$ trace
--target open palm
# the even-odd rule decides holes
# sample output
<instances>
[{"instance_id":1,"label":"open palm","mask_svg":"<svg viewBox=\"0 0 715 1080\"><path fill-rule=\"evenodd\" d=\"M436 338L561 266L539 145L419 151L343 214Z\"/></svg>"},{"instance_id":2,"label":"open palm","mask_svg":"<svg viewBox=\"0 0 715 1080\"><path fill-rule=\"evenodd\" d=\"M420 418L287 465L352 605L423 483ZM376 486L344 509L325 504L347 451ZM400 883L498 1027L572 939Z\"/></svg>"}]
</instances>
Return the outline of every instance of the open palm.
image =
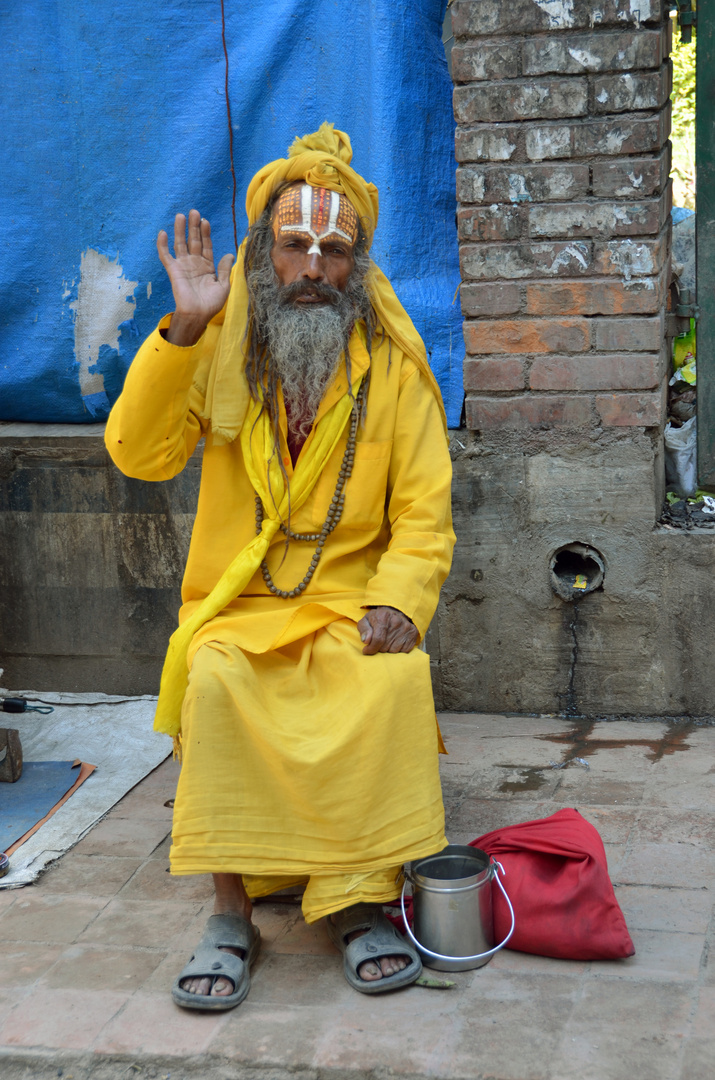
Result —
<instances>
[{"instance_id":1,"label":"open palm","mask_svg":"<svg viewBox=\"0 0 715 1080\"><path fill-rule=\"evenodd\" d=\"M174 225L174 257L170 253L167 233L163 230L158 233L157 246L159 257L169 276L174 296L176 317L180 320L205 326L223 307L230 291L230 271L235 257L230 254L224 255L215 268L210 226L208 220L202 218L197 210L191 209L188 218L188 238L187 233L187 220L184 214L176 214Z\"/></svg>"}]
</instances>

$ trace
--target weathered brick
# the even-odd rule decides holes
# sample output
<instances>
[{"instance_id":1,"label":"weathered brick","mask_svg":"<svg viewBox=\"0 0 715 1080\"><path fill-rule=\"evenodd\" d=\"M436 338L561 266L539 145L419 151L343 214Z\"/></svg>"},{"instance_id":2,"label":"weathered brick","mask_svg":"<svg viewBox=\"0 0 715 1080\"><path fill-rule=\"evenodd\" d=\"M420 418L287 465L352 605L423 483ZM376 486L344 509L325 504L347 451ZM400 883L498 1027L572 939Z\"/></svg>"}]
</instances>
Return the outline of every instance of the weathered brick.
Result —
<instances>
[{"instance_id":1,"label":"weathered brick","mask_svg":"<svg viewBox=\"0 0 715 1080\"><path fill-rule=\"evenodd\" d=\"M573 127L573 152L575 157L603 155L636 154L660 150L667 138L670 128L670 106L656 115L642 118L621 118L604 121L593 121Z\"/></svg>"},{"instance_id":2,"label":"weathered brick","mask_svg":"<svg viewBox=\"0 0 715 1080\"><path fill-rule=\"evenodd\" d=\"M549 352L578 353L588 349L590 340L588 320L580 318L544 319L521 319L517 318L464 323L464 334L467 353L473 354L531 354Z\"/></svg>"},{"instance_id":3,"label":"weathered brick","mask_svg":"<svg viewBox=\"0 0 715 1080\"><path fill-rule=\"evenodd\" d=\"M589 186L589 170L587 165L581 164L556 165L546 164L505 167L494 165L487 165L476 168L461 168L457 170L457 197L460 202L512 203L531 202L563 201L587 195Z\"/></svg>"},{"instance_id":4,"label":"weathered brick","mask_svg":"<svg viewBox=\"0 0 715 1080\"><path fill-rule=\"evenodd\" d=\"M526 133L525 142L526 156L533 161L551 160L572 157L573 129L571 125L555 124L529 125Z\"/></svg>"},{"instance_id":5,"label":"weathered brick","mask_svg":"<svg viewBox=\"0 0 715 1080\"><path fill-rule=\"evenodd\" d=\"M523 390L526 384L523 359L496 357L478 359L466 358L464 364L464 391L504 391Z\"/></svg>"},{"instance_id":6,"label":"weathered brick","mask_svg":"<svg viewBox=\"0 0 715 1080\"><path fill-rule=\"evenodd\" d=\"M587 82L585 78L569 77L565 78L550 78L485 83L472 86L457 86L454 91L454 111L457 122L465 124L489 121L498 122L542 118L576 117L585 115L587 111Z\"/></svg>"},{"instance_id":7,"label":"weathered brick","mask_svg":"<svg viewBox=\"0 0 715 1080\"><path fill-rule=\"evenodd\" d=\"M486 430L505 427L518 428L563 426L580 428L589 425L592 419L592 402L588 397L533 394L505 397L487 397L468 394L465 405L467 427L471 430Z\"/></svg>"},{"instance_id":8,"label":"weathered brick","mask_svg":"<svg viewBox=\"0 0 715 1080\"><path fill-rule=\"evenodd\" d=\"M490 317L501 315L518 313L521 306L521 298L520 287L514 283L487 283L483 284L463 283L460 292L462 311L465 316L485 316Z\"/></svg>"},{"instance_id":9,"label":"weathered brick","mask_svg":"<svg viewBox=\"0 0 715 1080\"><path fill-rule=\"evenodd\" d=\"M595 402L596 410L602 423L607 426L660 427L665 417L665 394L661 391L654 392L626 393L596 395Z\"/></svg>"},{"instance_id":10,"label":"weathered brick","mask_svg":"<svg viewBox=\"0 0 715 1080\"><path fill-rule=\"evenodd\" d=\"M633 279L654 274L664 262L668 244L668 228L656 239L630 240L610 240L606 242L596 241L594 247L593 269L596 273L618 275L628 282Z\"/></svg>"},{"instance_id":11,"label":"weathered brick","mask_svg":"<svg viewBox=\"0 0 715 1080\"><path fill-rule=\"evenodd\" d=\"M519 127L501 127L497 129L491 126L481 126L467 129L458 128L455 136L456 157L458 162L471 162L490 161L497 162L510 160L517 149L520 132Z\"/></svg>"},{"instance_id":12,"label":"weathered brick","mask_svg":"<svg viewBox=\"0 0 715 1080\"><path fill-rule=\"evenodd\" d=\"M659 67L663 57L662 34L657 30L629 30L622 31L542 36L525 39L523 46L523 75L539 75L552 73L563 74L577 74L585 72L626 71Z\"/></svg>"},{"instance_id":13,"label":"weathered brick","mask_svg":"<svg viewBox=\"0 0 715 1080\"><path fill-rule=\"evenodd\" d=\"M526 157L533 161L555 160L572 157L586 157L627 154L640 154L661 149L669 130L669 109L654 116L623 118L596 121L588 120L570 124L558 123L529 125L525 139Z\"/></svg>"},{"instance_id":14,"label":"weathered brick","mask_svg":"<svg viewBox=\"0 0 715 1080\"><path fill-rule=\"evenodd\" d=\"M553 355L536 357L532 364L529 379L529 386L535 390L571 390L575 391L651 389L658 386L661 378L661 362L658 354L633 353L629 354L616 354L576 356L561 356Z\"/></svg>"},{"instance_id":15,"label":"weathered brick","mask_svg":"<svg viewBox=\"0 0 715 1080\"><path fill-rule=\"evenodd\" d=\"M457 170L456 179L456 192L457 200L462 203L483 203L486 190L486 177L483 169L464 167Z\"/></svg>"},{"instance_id":16,"label":"weathered brick","mask_svg":"<svg viewBox=\"0 0 715 1080\"><path fill-rule=\"evenodd\" d=\"M673 22L672 18L667 18L664 25L661 29L662 39L663 39L662 52L662 59L665 60L670 56L673 50Z\"/></svg>"},{"instance_id":17,"label":"weathered brick","mask_svg":"<svg viewBox=\"0 0 715 1080\"><path fill-rule=\"evenodd\" d=\"M639 74L626 74L600 76L594 79L594 112L599 113L607 113L622 112L643 109L659 109L669 97L671 90L670 65L664 64L658 72Z\"/></svg>"},{"instance_id":18,"label":"weathered brick","mask_svg":"<svg viewBox=\"0 0 715 1080\"><path fill-rule=\"evenodd\" d=\"M516 279L535 277L571 276L589 272L591 263L591 248L589 244L581 241L567 242L552 242L521 244L493 244L461 245L460 250L460 263L463 277L480 280L501 278Z\"/></svg>"},{"instance_id":19,"label":"weathered brick","mask_svg":"<svg viewBox=\"0 0 715 1080\"><path fill-rule=\"evenodd\" d=\"M455 45L452 50L452 76L455 83L513 78L519 75L519 45L515 40L494 43L486 42L475 45Z\"/></svg>"},{"instance_id":20,"label":"weathered brick","mask_svg":"<svg viewBox=\"0 0 715 1080\"><path fill-rule=\"evenodd\" d=\"M511 240L518 239L524 231L525 212L518 207L502 204L488 206L460 208L457 215L459 237L465 240Z\"/></svg>"},{"instance_id":21,"label":"weathered brick","mask_svg":"<svg viewBox=\"0 0 715 1080\"><path fill-rule=\"evenodd\" d=\"M629 282L606 280L592 281L544 282L528 283L526 287L526 313L536 315L557 315L646 314L658 312L665 300L665 270L657 277L638 278Z\"/></svg>"},{"instance_id":22,"label":"weathered brick","mask_svg":"<svg viewBox=\"0 0 715 1080\"><path fill-rule=\"evenodd\" d=\"M502 33L586 29L593 27L595 15L593 0L521 0L460 0L452 6L452 25L455 36L485 36ZM601 0L598 5L599 24L622 26L626 24L658 23L662 20L663 0L640 0L636 6L632 0Z\"/></svg>"},{"instance_id":23,"label":"weathered brick","mask_svg":"<svg viewBox=\"0 0 715 1080\"><path fill-rule=\"evenodd\" d=\"M662 317L595 318L591 320L595 349L611 352L626 351L630 352L659 351L663 340L664 328Z\"/></svg>"},{"instance_id":24,"label":"weathered brick","mask_svg":"<svg viewBox=\"0 0 715 1080\"><path fill-rule=\"evenodd\" d=\"M604 200L585 203L570 203L566 205L530 205L527 210L530 235L534 237L558 237L563 236L576 237L653 234L660 232L663 210L661 200L653 199L640 202L618 203Z\"/></svg>"},{"instance_id":25,"label":"weathered brick","mask_svg":"<svg viewBox=\"0 0 715 1080\"><path fill-rule=\"evenodd\" d=\"M670 152L667 146L658 157L640 158L629 158L622 160L595 162L592 167L592 195L600 197L631 198L641 198L659 194L664 188L668 180L670 168Z\"/></svg>"}]
</instances>

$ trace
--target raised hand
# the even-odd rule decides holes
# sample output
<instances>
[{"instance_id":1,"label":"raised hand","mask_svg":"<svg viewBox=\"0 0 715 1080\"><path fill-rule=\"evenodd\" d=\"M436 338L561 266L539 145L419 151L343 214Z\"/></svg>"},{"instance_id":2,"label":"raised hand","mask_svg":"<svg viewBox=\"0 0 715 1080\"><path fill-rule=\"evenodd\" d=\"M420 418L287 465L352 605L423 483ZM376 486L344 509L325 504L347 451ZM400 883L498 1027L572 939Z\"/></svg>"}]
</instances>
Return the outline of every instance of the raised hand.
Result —
<instances>
[{"instance_id":1,"label":"raised hand","mask_svg":"<svg viewBox=\"0 0 715 1080\"><path fill-rule=\"evenodd\" d=\"M202 219L197 209L189 212L187 237L187 220L184 214L176 214L174 225L174 258L170 254L167 232L161 229L157 238L157 248L160 259L168 274L174 295L175 309L166 337L171 343L187 346L198 341L207 324L224 306L230 290L230 271L235 257L230 254L224 255L215 269L209 220Z\"/></svg>"},{"instance_id":2,"label":"raised hand","mask_svg":"<svg viewBox=\"0 0 715 1080\"><path fill-rule=\"evenodd\" d=\"M381 652L399 653L412 651L417 643L419 635L417 629L410 619L397 609L385 606L381 606L369 610L365 616L358 622L357 627L364 645L363 654L372 655Z\"/></svg>"}]
</instances>

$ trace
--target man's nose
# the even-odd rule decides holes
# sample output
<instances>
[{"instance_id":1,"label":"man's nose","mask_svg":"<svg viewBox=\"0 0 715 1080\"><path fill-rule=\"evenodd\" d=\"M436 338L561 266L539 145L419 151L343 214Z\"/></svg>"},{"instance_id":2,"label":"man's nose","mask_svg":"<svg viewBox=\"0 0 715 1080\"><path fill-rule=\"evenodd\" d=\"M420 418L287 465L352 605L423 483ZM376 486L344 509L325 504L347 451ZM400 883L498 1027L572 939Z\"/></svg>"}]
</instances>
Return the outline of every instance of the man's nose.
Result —
<instances>
[{"instance_id":1,"label":"man's nose","mask_svg":"<svg viewBox=\"0 0 715 1080\"><path fill-rule=\"evenodd\" d=\"M313 252L306 255L306 257L301 276L312 281L323 281L325 277L324 263L322 255Z\"/></svg>"}]
</instances>

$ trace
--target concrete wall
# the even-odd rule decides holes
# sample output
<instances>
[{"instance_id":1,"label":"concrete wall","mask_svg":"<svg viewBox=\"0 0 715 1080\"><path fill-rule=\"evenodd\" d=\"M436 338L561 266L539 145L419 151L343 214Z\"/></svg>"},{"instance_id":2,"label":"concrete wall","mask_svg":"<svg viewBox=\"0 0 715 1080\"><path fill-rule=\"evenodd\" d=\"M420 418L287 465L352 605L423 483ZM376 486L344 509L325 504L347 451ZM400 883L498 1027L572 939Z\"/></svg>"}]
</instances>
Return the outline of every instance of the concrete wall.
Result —
<instances>
[{"instance_id":1,"label":"concrete wall","mask_svg":"<svg viewBox=\"0 0 715 1080\"><path fill-rule=\"evenodd\" d=\"M575 442L564 432L534 431L529 447L511 432L485 442L478 434L461 430L450 433L455 468L454 505L458 542L454 566L428 637L438 707L451 710L552 711L567 707L570 675L577 709L588 712L677 714L710 712L713 695L711 655L715 629L710 585L715 571L715 534L655 528L662 466L648 433ZM180 605L179 588L198 490L200 450L179 478L159 485L123 478L106 457L99 424L88 427L0 424L0 660L6 687L127 693L156 693L165 647ZM579 656L573 665L573 606L558 599L550 587L549 562L553 549L575 539L595 545L606 562L605 588L580 601L576 629Z\"/></svg>"},{"instance_id":2,"label":"concrete wall","mask_svg":"<svg viewBox=\"0 0 715 1080\"><path fill-rule=\"evenodd\" d=\"M455 433L455 521L459 540L452 573L445 587L429 644L436 663L435 689L439 707L455 710L558 711L568 708L588 714L709 714L715 697L712 652L715 630L712 589L715 572L715 534L701 530L686 531L655 527L662 470L659 453L646 433L612 439L573 441L542 432L527 451L520 442L487 443L476 434ZM551 589L549 563L555 549L576 540L592 545L603 554L606 570L603 589L587 595L578 603L575 629L574 606L559 599ZM574 633L578 647L574 664Z\"/></svg>"},{"instance_id":3,"label":"concrete wall","mask_svg":"<svg viewBox=\"0 0 715 1080\"><path fill-rule=\"evenodd\" d=\"M198 493L200 450L177 479L156 485L123 477L108 459L102 439L103 425L45 425L0 423L0 667L5 668L4 685L11 687L120 693L155 693L168 637L175 627L180 600L180 585Z\"/></svg>"}]
</instances>

